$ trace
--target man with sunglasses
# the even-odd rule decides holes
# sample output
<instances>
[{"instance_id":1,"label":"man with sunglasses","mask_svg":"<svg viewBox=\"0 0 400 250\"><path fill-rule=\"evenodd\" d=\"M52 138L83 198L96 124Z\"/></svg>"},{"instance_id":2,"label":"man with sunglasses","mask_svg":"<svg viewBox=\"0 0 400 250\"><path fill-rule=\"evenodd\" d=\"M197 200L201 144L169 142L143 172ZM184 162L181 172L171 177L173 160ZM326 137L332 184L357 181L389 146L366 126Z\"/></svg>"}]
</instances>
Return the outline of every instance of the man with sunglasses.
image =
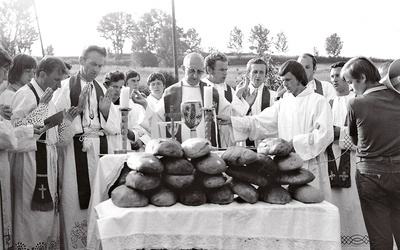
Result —
<instances>
[{"instance_id":1,"label":"man with sunglasses","mask_svg":"<svg viewBox=\"0 0 400 250\"><path fill-rule=\"evenodd\" d=\"M181 103L191 100L203 101L204 97L204 87L208 85L200 80L204 72L204 57L198 53L191 53L186 55L183 61L182 69L184 72L184 78L178 82L165 89L163 96L160 100L154 116L153 114L153 123L157 124L158 121L170 121L170 116L164 116L171 113L180 114L181 112ZM190 138L190 130L184 123L179 129L176 136L178 141L182 142ZM152 138L156 138L163 137L161 138L172 137L164 128L154 128L154 125L151 132ZM205 138L205 124L203 118L196 129L197 133L197 137ZM218 114L219 102L219 95L217 90L213 87L213 102ZM212 126L212 142L213 146L217 146L219 141L216 131L216 127L214 123Z\"/></svg>"}]
</instances>

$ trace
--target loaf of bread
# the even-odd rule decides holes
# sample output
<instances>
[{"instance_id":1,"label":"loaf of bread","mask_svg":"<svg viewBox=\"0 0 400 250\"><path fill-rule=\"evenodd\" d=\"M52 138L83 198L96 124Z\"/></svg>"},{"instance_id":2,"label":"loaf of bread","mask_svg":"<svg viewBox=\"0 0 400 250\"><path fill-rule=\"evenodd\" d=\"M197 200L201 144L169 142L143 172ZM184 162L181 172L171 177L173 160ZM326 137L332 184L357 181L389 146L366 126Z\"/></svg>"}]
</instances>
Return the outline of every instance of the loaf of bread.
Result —
<instances>
[{"instance_id":1,"label":"loaf of bread","mask_svg":"<svg viewBox=\"0 0 400 250\"><path fill-rule=\"evenodd\" d=\"M270 185L263 187L259 187L258 191L259 191L260 200L266 202L273 204L284 204L288 203L292 200L290 195L288 191L284 188L278 185Z\"/></svg>"},{"instance_id":2,"label":"loaf of bread","mask_svg":"<svg viewBox=\"0 0 400 250\"><path fill-rule=\"evenodd\" d=\"M273 159L267 155L263 154L257 154L257 159L256 161L249 164L247 164L247 167L255 169L259 172L265 175L271 175L275 173L277 169L277 167Z\"/></svg>"},{"instance_id":3,"label":"loaf of bread","mask_svg":"<svg viewBox=\"0 0 400 250\"><path fill-rule=\"evenodd\" d=\"M156 138L158 139L153 139L148 142L145 149L145 152L155 155L162 156L176 157L178 158L183 157L183 152L181 144L177 141L169 138L165 139L166 138Z\"/></svg>"},{"instance_id":4,"label":"loaf of bread","mask_svg":"<svg viewBox=\"0 0 400 250\"><path fill-rule=\"evenodd\" d=\"M231 178L227 183L233 193L237 194L240 197L245 201L252 204L256 203L259 199L259 195L257 189L253 186L250 183L241 181L234 178Z\"/></svg>"},{"instance_id":5,"label":"loaf of bread","mask_svg":"<svg viewBox=\"0 0 400 250\"><path fill-rule=\"evenodd\" d=\"M225 173L230 176L237 179L254 184L260 186L265 186L267 185L272 182L267 177L263 175L255 169L254 168L246 167L233 167L229 166L226 171Z\"/></svg>"},{"instance_id":6,"label":"loaf of bread","mask_svg":"<svg viewBox=\"0 0 400 250\"><path fill-rule=\"evenodd\" d=\"M112 191L111 195L111 199L115 206L126 208L131 207L143 207L148 205L148 199L141 191L135 190L126 186L127 185L120 185Z\"/></svg>"},{"instance_id":7,"label":"loaf of bread","mask_svg":"<svg viewBox=\"0 0 400 250\"><path fill-rule=\"evenodd\" d=\"M175 175L188 175L193 174L194 170L194 168L191 162L184 158L167 157L166 157L161 158L162 165L163 163L165 169L164 172L168 174Z\"/></svg>"},{"instance_id":8,"label":"loaf of bread","mask_svg":"<svg viewBox=\"0 0 400 250\"><path fill-rule=\"evenodd\" d=\"M285 155L289 154L292 150L293 148L291 144L287 141L283 139L279 138L266 138L261 141L257 148L257 153L259 153L269 155Z\"/></svg>"},{"instance_id":9,"label":"loaf of bread","mask_svg":"<svg viewBox=\"0 0 400 250\"><path fill-rule=\"evenodd\" d=\"M224 185L226 181L226 178L222 173L218 174L206 174L199 171L196 171L195 178L197 181L202 187L209 188L213 188L220 187Z\"/></svg>"},{"instance_id":10,"label":"loaf of bread","mask_svg":"<svg viewBox=\"0 0 400 250\"><path fill-rule=\"evenodd\" d=\"M201 157L206 155L210 153L212 148L212 146L211 142L203 138L192 138L185 140L182 144L182 148L186 157L192 159Z\"/></svg>"},{"instance_id":11,"label":"loaf of bread","mask_svg":"<svg viewBox=\"0 0 400 250\"><path fill-rule=\"evenodd\" d=\"M132 170L127 176L126 179L126 185L129 187L139 190L144 191L156 188L159 186L161 181L160 174L154 174L144 173Z\"/></svg>"},{"instance_id":12,"label":"loaf of bread","mask_svg":"<svg viewBox=\"0 0 400 250\"><path fill-rule=\"evenodd\" d=\"M160 173L164 170L164 166L158 158L152 154L143 152L139 152L141 153L130 154L127 160L127 165L133 170L138 171L144 173Z\"/></svg>"},{"instance_id":13,"label":"loaf of bread","mask_svg":"<svg viewBox=\"0 0 400 250\"><path fill-rule=\"evenodd\" d=\"M300 201L304 203L319 203L323 201L324 200L324 196L323 192L319 189L308 184L304 184L306 185L290 185L289 184L288 189L293 199Z\"/></svg>"},{"instance_id":14,"label":"loaf of bread","mask_svg":"<svg viewBox=\"0 0 400 250\"><path fill-rule=\"evenodd\" d=\"M183 204L189 206L197 206L205 204L207 200L206 195L202 189L191 187L186 189L180 190L178 198L178 201Z\"/></svg>"},{"instance_id":15,"label":"loaf of bread","mask_svg":"<svg viewBox=\"0 0 400 250\"><path fill-rule=\"evenodd\" d=\"M277 171L272 177L275 182L282 185L291 185L289 184L298 185L303 185L308 183L314 180L315 178L314 174L310 171L306 169L302 168L298 169L289 171Z\"/></svg>"},{"instance_id":16,"label":"loaf of bread","mask_svg":"<svg viewBox=\"0 0 400 250\"><path fill-rule=\"evenodd\" d=\"M304 163L303 159L296 153L295 152L291 152L287 155L283 156L278 156L278 155L274 157L274 161L280 171L288 171L297 169L302 168L302 167Z\"/></svg>"},{"instance_id":17,"label":"loaf of bread","mask_svg":"<svg viewBox=\"0 0 400 250\"><path fill-rule=\"evenodd\" d=\"M206 194L207 196L207 200L208 202L217 204L224 205L232 203L234 200L234 195L230 188L226 185L224 185L224 186L216 188L210 189L208 189Z\"/></svg>"},{"instance_id":18,"label":"loaf of bread","mask_svg":"<svg viewBox=\"0 0 400 250\"><path fill-rule=\"evenodd\" d=\"M258 154L247 148L239 146L231 146L233 147L228 147L226 151L222 154L222 158L228 166L241 166L255 162L258 158Z\"/></svg>"},{"instance_id":19,"label":"loaf of bread","mask_svg":"<svg viewBox=\"0 0 400 250\"><path fill-rule=\"evenodd\" d=\"M159 187L152 191L149 195L149 200L151 204L162 207L171 206L177 202L177 194L172 190L162 186L159 186Z\"/></svg>"},{"instance_id":20,"label":"loaf of bread","mask_svg":"<svg viewBox=\"0 0 400 250\"><path fill-rule=\"evenodd\" d=\"M225 171L226 171L227 167L224 160L219 156L217 154L211 153L199 158L192 159L191 161L196 169L201 172L208 174L219 174Z\"/></svg>"},{"instance_id":21,"label":"loaf of bread","mask_svg":"<svg viewBox=\"0 0 400 250\"><path fill-rule=\"evenodd\" d=\"M167 173L163 174L163 179L166 184L170 187L176 189L180 189L185 188L189 186L193 183L194 179L194 175L193 174L187 175L176 175L166 174Z\"/></svg>"}]
</instances>

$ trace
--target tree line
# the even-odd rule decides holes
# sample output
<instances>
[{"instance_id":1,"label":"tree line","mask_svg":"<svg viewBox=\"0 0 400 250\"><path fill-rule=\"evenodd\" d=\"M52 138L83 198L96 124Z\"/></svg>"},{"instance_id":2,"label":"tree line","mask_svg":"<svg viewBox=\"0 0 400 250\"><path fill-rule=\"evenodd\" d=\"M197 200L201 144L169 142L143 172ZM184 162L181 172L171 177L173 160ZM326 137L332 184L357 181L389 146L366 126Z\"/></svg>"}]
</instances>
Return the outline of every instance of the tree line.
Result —
<instances>
[{"instance_id":1,"label":"tree line","mask_svg":"<svg viewBox=\"0 0 400 250\"><path fill-rule=\"evenodd\" d=\"M117 58L122 55L124 46L129 41L131 45L132 58L137 66L148 67L173 67L172 16L159 9L152 9L136 19L131 14L124 12L114 12L104 15L98 23L97 30L100 36L111 42L113 48L108 51L115 54ZM20 53L31 53L32 46L39 37L32 11L33 2L25 0L11 0L3 2L0 8L0 35L1 45L12 55ZM275 52L286 53L289 49L288 37L281 31L274 38L263 24L256 24L251 30L248 38L250 50L256 55L266 57ZM185 31L182 27L176 26L176 33L177 55L181 58L188 52L210 53L216 50L212 47L205 49L201 47L201 37L195 28L190 28ZM227 43L227 49L239 58L243 55L245 34L239 27L235 26L231 31ZM338 57L344 44L338 34L335 33L325 39L325 50L329 56ZM55 50L51 44L45 48L45 54L53 55ZM318 57L319 51L314 46L314 54Z\"/></svg>"}]
</instances>

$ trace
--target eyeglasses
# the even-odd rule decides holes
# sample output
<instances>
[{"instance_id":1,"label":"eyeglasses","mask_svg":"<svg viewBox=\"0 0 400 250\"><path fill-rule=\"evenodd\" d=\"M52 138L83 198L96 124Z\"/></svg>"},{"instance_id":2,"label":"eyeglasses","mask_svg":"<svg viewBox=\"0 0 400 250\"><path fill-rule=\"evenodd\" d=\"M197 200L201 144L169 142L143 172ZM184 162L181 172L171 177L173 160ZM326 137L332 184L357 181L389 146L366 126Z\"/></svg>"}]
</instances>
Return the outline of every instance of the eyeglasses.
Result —
<instances>
[{"instance_id":1,"label":"eyeglasses","mask_svg":"<svg viewBox=\"0 0 400 250\"><path fill-rule=\"evenodd\" d=\"M195 74L195 73L199 75L201 75L205 72L202 70L198 70L187 67L185 67L188 71L189 74Z\"/></svg>"}]
</instances>

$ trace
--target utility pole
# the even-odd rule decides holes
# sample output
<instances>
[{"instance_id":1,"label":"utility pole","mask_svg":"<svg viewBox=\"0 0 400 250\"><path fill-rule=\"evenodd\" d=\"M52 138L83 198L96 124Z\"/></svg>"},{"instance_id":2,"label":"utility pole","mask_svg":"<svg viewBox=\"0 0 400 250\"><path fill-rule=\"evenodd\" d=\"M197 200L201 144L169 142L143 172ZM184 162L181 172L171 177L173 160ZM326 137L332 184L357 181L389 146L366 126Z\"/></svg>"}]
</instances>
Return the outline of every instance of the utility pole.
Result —
<instances>
[{"instance_id":1,"label":"utility pole","mask_svg":"<svg viewBox=\"0 0 400 250\"><path fill-rule=\"evenodd\" d=\"M38 31L41 45L42 54L43 58L45 56L45 52L44 50L42 38L39 24L37 13L36 9L35 0L32 0L35 14L35 16L37 24Z\"/></svg>"},{"instance_id":2,"label":"utility pole","mask_svg":"<svg viewBox=\"0 0 400 250\"><path fill-rule=\"evenodd\" d=\"M178 73L177 56L176 38L176 32L175 15L175 9L174 0L171 0L172 4L172 29L173 47L173 58L175 74L175 80L178 81L179 79Z\"/></svg>"}]
</instances>

